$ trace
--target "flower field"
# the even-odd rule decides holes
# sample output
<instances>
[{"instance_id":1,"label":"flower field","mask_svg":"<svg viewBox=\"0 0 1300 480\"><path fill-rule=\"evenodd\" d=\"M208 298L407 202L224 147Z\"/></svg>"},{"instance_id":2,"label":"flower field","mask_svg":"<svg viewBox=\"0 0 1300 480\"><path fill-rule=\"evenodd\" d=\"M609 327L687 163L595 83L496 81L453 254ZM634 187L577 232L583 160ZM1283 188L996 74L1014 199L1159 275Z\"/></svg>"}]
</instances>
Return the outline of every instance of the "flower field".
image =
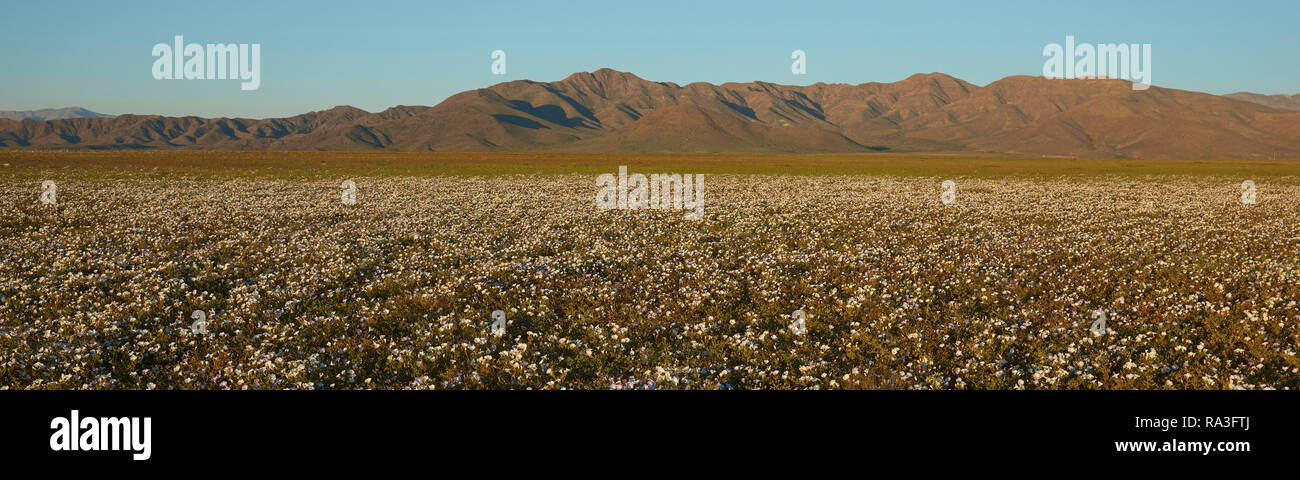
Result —
<instances>
[{"instance_id":1,"label":"flower field","mask_svg":"<svg viewBox=\"0 0 1300 480\"><path fill-rule=\"evenodd\" d=\"M279 176L120 171L105 175L85 168L0 169L0 389L683 388L966 389L1300 389L1300 176L1258 178L1257 204L1242 205L1239 178L1215 175L1087 175L1044 178L912 175L806 175L706 174L704 219L693 221L674 211L596 209L594 174ZM40 184L47 177L57 182L57 202L42 204ZM355 205L340 201L340 181L355 180ZM955 179L955 202L940 202L941 182ZM494 309L506 312L504 333L490 329ZM796 309L804 312L805 332L791 326Z\"/></svg>"}]
</instances>

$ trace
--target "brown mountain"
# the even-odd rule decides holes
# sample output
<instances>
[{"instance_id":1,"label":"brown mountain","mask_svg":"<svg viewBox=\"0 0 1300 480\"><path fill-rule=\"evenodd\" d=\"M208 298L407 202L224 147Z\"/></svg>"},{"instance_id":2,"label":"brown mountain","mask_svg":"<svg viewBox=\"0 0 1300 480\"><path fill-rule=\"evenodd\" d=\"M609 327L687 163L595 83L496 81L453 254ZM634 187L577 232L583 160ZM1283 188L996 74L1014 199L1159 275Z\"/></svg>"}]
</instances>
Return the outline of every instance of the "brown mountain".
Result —
<instances>
[{"instance_id":1,"label":"brown mountain","mask_svg":"<svg viewBox=\"0 0 1300 480\"><path fill-rule=\"evenodd\" d=\"M1279 109L1300 111L1300 94L1294 95L1268 95L1246 92L1231 93L1223 96L1249 102L1268 106Z\"/></svg>"},{"instance_id":2,"label":"brown mountain","mask_svg":"<svg viewBox=\"0 0 1300 480\"><path fill-rule=\"evenodd\" d=\"M1208 94L1155 87L1135 92L1127 81L1106 79L1058 80L1021 76L1009 77L982 87L939 73L919 74L895 83L780 85L763 82L721 84L652 82L624 72L606 69L573 75L556 82L512 81L455 95L433 107L394 107L377 114L346 106L284 118L263 120L125 115L113 118L50 120L0 120L0 147L60 148L323 149L378 149L431 151L784 152L930 152L1123 157L1237 157L1300 156L1300 113Z\"/></svg>"}]
</instances>

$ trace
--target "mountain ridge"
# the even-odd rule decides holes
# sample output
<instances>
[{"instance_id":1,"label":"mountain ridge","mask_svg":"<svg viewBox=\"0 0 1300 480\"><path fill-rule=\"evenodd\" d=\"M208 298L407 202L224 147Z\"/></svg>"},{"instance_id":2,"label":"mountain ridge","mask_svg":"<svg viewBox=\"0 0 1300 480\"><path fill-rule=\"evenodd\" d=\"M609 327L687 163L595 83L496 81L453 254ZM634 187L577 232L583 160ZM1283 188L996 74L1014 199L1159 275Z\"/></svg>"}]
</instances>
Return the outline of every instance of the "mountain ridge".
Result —
<instances>
[{"instance_id":1,"label":"mountain ridge","mask_svg":"<svg viewBox=\"0 0 1300 480\"><path fill-rule=\"evenodd\" d=\"M0 119L20 120L22 119L45 120L53 120L73 118L110 118L114 115L101 114L81 107L65 107L63 108L51 108L32 110L8 110L0 111Z\"/></svg>"},{"instance_id":2,"label":"mountain ridge","mask_svg":"<svg viewBox=\"0 0 1300 480\"><path fill-rule=\"evenodd\" d=\"M1223 95L1226 97L1259 104L1285 110L1289 110L1300 111L1300 94L1292 95L1281 94L1271 95L1262 94L1247 92L1237 92L1231 94Z\"/></svg>"},{"instance_id":3,"label":"mountain ridge","mask_svg":"<svg viewBox=\"0 0 1300 480\"><path fill-rule=\"evenodd\" d=\"M269 119L174 117L146 115L48 120L0 120L0 148L95 148L263 150L538 151L669 153L923 153L930 152L1089 157L1300 157L1300 113L1238 98L1157 87L1135 92L1128 81L1112 79L1065 80L1013 75L981 86L941 73L915 74L893 83L783 85L767 82L689 83L657 82L608 68L572 74L555 82L517 80L461 92L434 106L397 106L373 113L349 106Z\"/></svg>"}]
</instances>

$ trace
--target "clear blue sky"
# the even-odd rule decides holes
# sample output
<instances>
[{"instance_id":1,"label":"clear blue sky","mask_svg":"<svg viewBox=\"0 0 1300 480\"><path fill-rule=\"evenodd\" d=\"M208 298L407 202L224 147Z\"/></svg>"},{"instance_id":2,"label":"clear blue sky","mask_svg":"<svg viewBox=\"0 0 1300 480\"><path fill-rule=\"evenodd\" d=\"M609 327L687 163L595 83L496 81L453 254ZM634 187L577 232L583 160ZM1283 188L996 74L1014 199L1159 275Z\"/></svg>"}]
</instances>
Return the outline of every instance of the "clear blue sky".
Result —
<instances>
[{"instance_id":1,"label":"clear blue sky","mask_svg":"<svg viewBox=\"0 0 1300 480\"><path fill-rule=\"evenodd\" d=\"M1073 34L1083 43L1151 43L1155 85L1222 94L1241 90L1268 93L1300 93L1300 2L1290 1L948 1L620 1L285 1L44 1L9 3L1 20L0 110L79 106L104 113L261 117L284 116L346 104L375 112L394 105L432 105L457 92L514 79L559 80L572 73L606 67L632 72L646 79L681 83L761 80L787 84L884 82L900 80L916 72L944 72L981 85L1012 74L1041 75L1043 46ZM261 89L244 93L234 81L165 81L151 78L151 47L178 34L195 43L258 43L262 45ZM790 53L797 48L808 52L808 75L790 74ZM507 52L508 74L492 76L490 53L498 48Z\"/></svg>"}]
</instances>

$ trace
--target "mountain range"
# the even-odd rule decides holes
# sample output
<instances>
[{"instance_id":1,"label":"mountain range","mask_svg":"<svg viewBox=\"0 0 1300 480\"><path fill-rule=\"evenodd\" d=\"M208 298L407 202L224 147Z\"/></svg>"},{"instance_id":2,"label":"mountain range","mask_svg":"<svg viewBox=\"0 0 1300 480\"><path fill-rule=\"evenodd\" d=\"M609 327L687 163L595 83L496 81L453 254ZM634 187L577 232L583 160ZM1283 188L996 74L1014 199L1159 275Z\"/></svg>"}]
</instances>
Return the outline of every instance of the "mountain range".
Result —
<instances>
[{"instance_id":1,"label":"mountain range","mask_svg":"<svg viewBox=\"0 0 1300 480\"><path fill-rule=\"evenodd\" d=\"M1300 111L1300 95L1268 95L1246 92L1235 93L1224 95L1226 97L1250 102L1285 110L1295 110Z\"/></svg>"},{"instance_id":2,"label":"mountain range","mask_svg":"<svg viewBox=\"0 0 1300 480\"><path fill-rule=\"evenodd\" d=\"M872 152L1147 158L1300 157L1300 112L1291 109L1299 100L1249 94L1225 96L1157 87L1136 92L1127 81L1112 79L1054 79L1013 75L982 87L941 73L918 74L894 83L785 85L763 82L713 84L648 81L630 73L603 69L575 74L557 82L513 81L455 94L434 107L398 106L376 113L345 106L283 118L259 119L122 115L108 118L0 119L0 148L35 148L279 150L521 151L629 152L646 153L841 153Z\"/></svg>"},{"instance_id":3,"label":"mountain range","mask_svg":"<svg viewBox=\"0 0 1300 480\"><path fill-rule=\"evenodd\" d=\"M55 108L35 110L18 110L0 111L0 119L20 120L24 119L41 120L54 120L74 118L108 118L113 116L98 113L79 107L68 107L66 108Z\"/></svg>"}]
</instances>

